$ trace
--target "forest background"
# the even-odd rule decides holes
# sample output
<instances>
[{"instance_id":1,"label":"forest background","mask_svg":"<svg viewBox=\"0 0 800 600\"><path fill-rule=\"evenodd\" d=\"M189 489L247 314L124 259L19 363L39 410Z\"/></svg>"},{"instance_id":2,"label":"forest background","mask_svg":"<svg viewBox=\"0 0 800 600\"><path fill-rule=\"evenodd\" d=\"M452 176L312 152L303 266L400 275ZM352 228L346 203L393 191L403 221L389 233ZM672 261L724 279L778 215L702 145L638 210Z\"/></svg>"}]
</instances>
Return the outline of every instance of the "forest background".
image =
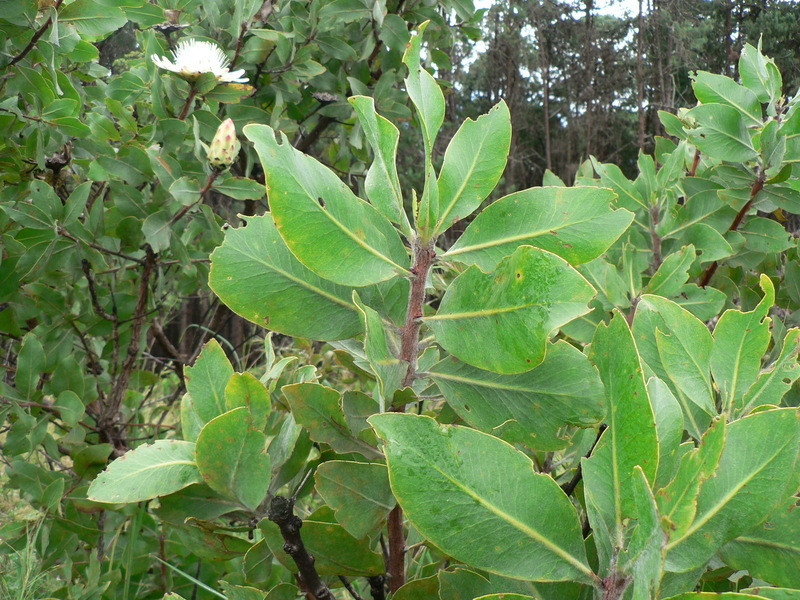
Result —
<instances>
[{"instance_id":1,"label":"forest background","mask_svg":"<svg viewBox=\"0 0 800 600\"><path fill-rule=\"evenodd\" d=\"M619 190L650 172L641 152L663 166L683 131L665 116L696 105L693 75L702 70L737 80L746 43L772 59L783 79L776 96L792 97L800 85L800 4L791 1L673 0L638 2L628 14L613 3L498 0L480 11L468 0L201 1L197 0L25 0L0 3L0 130L7 132L0 148L0 227L4 248L0 265L0 339L3 375L0 402L2 459L5 464L0 521L0 594L13 598L160 598L169 588L192 598L219 597L218 580L229 599L250 598L247 585L283 586L272 598L290 597L297 589L262 546L250 554L253 525L239 515L219 530L207 526L220 515L205 508L192 520L165 533L164 523L183 521L185 506L210 502L200 495L148 508L144 502L107 509L87 495L88 486L110 461L145 443L186 433L185 411L188 373L206 347L229 360L236 372L260 371L271 397L281 387L318 379L347 390L373 380L354 348L268 332L221 302L208 286L210 256L230 230L267 210L264 171L251 144L226 171L209 168L206 151L224 116L232 119L240 134L247 123L266 123L287 136L293 147L318 159L358 193L366 189L371 144L353 116L350 95L372 96L378 112L402 130L396 157L399 179L417 191L426 186L424 131L402 87L408 64L403 57L412 32L429 20L422 61L444 91L443 125L429 153L437 170L460 124L485 114L503 99L511 122L508 162L484 205L516 190L590 180L594 164L604 186ZM780 352L780 338L796 321L800 270L774 258L797 249L779 234L796 234L796 196L785 208L776 200L757 215L773 222L765 246L727 270L718 296L704 289L685 304L714 304L695 315L712 328L723 308L760 306L757 269L772 268L780 282L772 353ZM307 470L346 453L286 424L289 407L280 399L265 428L273 444L271 495L279 489L308 492ZM168 56L180 38L215 39L250 84L221 84L212 78L189 83L156 68L150 56ZM630 236L640 254L620 255L617 267L639 282L609 305L632 310L661 264L661 239ZM680 256L681 283L715 273L707 262L666 243L663 258ZM719 564L699 584L704 590L739 590L738 570ZM595 439L593 435L574 438L578 463L565 460L559 481L566 488ZM465 218L443 234L442 246L449 246L471 221ZM529 452L546 472L557 455L536 449ZM573 328L567 337L577 344L589 344L593 330ZM379 585L370 565L357 593ZM550 590L551 597L581 597L584 591ZM601 170L605 162L618 165L622 179ZM688 155L685 171L693 177L698 166ZM452 412L443 411L442 422L459 422ZM752 181L736 188L747 197ZM795 389L784 403L797 405ZM659 210L648 231L656 232Z\"/></svg>"}]
</instances>

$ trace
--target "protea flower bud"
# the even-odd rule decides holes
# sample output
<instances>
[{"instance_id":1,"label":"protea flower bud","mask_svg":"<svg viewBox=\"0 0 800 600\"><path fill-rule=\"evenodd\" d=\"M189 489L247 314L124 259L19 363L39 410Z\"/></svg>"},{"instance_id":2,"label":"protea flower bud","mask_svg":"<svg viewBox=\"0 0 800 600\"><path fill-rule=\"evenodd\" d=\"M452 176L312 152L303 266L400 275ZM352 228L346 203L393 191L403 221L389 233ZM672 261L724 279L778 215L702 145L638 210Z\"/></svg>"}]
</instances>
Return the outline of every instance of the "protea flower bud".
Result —
<instances>
[{"instance_id":1,"label":"protea flower bud","mask_svg":"<svg viewBox=\"0 0 800 600\"><path fill-rule=\"evenodd\" d=\"M229 167L234 161L238 155L241 145L237 138L235 126L233 120L229 118L221 123L212 141L208 151L207 157L212 166L221 169Z\"/></svg>"}]
</instances>

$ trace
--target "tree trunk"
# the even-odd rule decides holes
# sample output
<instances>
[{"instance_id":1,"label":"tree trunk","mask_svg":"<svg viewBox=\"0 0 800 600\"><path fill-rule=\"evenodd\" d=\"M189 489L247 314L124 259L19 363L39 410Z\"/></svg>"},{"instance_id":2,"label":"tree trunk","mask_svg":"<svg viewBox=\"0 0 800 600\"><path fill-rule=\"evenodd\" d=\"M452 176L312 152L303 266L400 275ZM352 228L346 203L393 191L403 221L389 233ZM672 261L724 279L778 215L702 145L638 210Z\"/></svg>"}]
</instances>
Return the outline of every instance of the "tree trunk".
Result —
<instances>
[{"instance_id":1,"label":"tree trunk","mask_svg":"<svg viewBox=\"0 0 800 600\"><path fill-rule=\"evenodd\" d=\"M644 23L643 8L643 0L639 0L638 5L638 24L637 47L637 98L638 120L638 145L640 150L644 150L645 123L644 102L643 104L644 94L643 55L643 27Z\"/></svg>"}]
</instances>

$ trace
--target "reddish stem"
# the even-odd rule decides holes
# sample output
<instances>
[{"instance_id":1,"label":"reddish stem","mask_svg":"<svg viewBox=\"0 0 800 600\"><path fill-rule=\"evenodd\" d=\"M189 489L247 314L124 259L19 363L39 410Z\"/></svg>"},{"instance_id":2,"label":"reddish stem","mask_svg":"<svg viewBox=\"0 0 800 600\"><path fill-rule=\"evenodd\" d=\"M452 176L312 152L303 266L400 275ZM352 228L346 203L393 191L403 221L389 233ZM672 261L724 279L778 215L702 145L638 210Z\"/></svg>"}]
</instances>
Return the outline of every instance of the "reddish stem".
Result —
<instances>
[{"instance_id":1,"label":"reddish stem","mask_svg":"<svg viewBox=\"0 0 800 600\"><path fill-rule=\"evenodd\" d=\"M737 214L727 231L736 231L755 200L758 194L763 188L765 180L765 173L761 170L751 188L749 199ZM714 261L705 271L698 286L703 287L707 285L719 266L718 261Z\"/></svg>"},{"instance_id":2,"label":"reddish stem","mask_svg":"<svg viewBox=\"0 0 800 600\"><path fill-rule=\"evenodd\" d=\"M180 114L177 118L182 121L186 118L196 96L198 92L195 86L193 84L190 89L190 92Z\"/></svg>"},{"instance_id":3,"label":"reddish stem","mask_svg":"<svg viewBox=\"0 0 800 600\"><path fill-rule=\"evenodd\" d=\"M405 324L402 329L401 344L401 357L408 365L402 384L403 388L412 385L417 374L417 364L419 348L419 338L425 300L425 286L428 275L436 255L433 240L424 242L417 238L412 241L412 249L414 253L414 261L411 270L412 276ZM402 509L398 504L389 514L387 526L388 530L390 590L394 594L405 582L405 544ZM389 408L392 412L404 412L405 404Z\"/></svg>"}]
</instances>

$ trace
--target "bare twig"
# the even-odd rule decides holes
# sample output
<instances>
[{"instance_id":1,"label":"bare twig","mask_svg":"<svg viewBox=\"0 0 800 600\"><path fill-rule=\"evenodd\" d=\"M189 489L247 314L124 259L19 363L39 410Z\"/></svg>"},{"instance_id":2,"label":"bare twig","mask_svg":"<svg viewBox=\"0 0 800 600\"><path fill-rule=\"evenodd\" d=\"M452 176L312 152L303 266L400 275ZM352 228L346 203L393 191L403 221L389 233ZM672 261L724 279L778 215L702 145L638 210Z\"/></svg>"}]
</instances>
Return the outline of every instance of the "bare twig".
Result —
<instances>
[{"instance_id":1,"label":"bare twig","mask_svg":"<svg viewBox=\"0 0 800 600\"><path fill-rule=\"evenodd\" d=\"M141 342L141 333L147 313L147 307L150 279L156 263L156 256L151 247L146 244L145 249L146 254L138 288L137 301L134 312L127 351L121 370L116 379L98 420L98 425L106 439L114 445L116 454L122 454L127 448L122 434L117 427L117 419L140 348Z\"/></svg>"},{"instance_id":2,"label":"bare twig","mask_svg":"<svg viewBox=\"0 0 800 600\"><path fill-rule=\"evenodd\" d=\"M582 478L582 466L580 461L572 479L567 483L561 486L563 491L569 496L571 496ZM585 456L588 459L592 454L603 433L607 427L604 423L599 428L597 436L592 446Z\"/></svg>"},{"instance_id":3,"label":"bare twig","mask_svg":"<svg viewBox=\"0 0 800 600\"><path fill-rule=\"evenodd\" d=\"M21 52L12 58L8 65L9 67L14 65L21 61L35 46L38 41L42 36L51 26L53 21L52 16L50 16L34 34L29 42ZM64 0L56 0L53 6L53 10L57 12Z\"/></svg>"},{"instance_id":4,"label":"bare twig","mask_svg":"<svg viewBox=\"0 0 800 600\"><path fill-rule=\"evenodd\" d=\"M107 248L104 247L92 242L86 242L72 235L62 227L59 226L56 230L58 234L77 243L82 243L105 254L113 255L139 264L143 264L143 260L124 253Z\"/></svg>"},{"instance_id":5,"label":"bare twig","mask_svg":"<svg viewBox=\"0 0 800 600\"><path fill-rule=\"evenodd\" d=\"M195 85L191 85L190 91L182 110L177 119L183 121L186 117L198 93L198 91Z\"/></svg>"},{"instance_id":6,"label":"bare twig","mask_svg":"<svg viewBox=\"0 0 800 600\"><path fill-rule=\"evenodd\" d=\"M82 269L86 277L90 294L92 306L97 315L106 320L116 323L118 320L118 315L109 313L100 305L99 299L97 295L95 283L92 273L91 266L88 260L82 258Z\"/></svg>"},{"instance_id":7,"label":"bare twig","mask_svg":"<svg viewBox=\"0 0 800 600\"><path fill-rule=\"evenodd\" d=\"M341 581L345 588L354 600L363 600L363 598L359 595L355 589L346 577L342 576L338 576L339 580Z\"/></svg>"},{"instance_id":8,"label":"bare twig","mask_svg":"<svg viewBox=\"0 0 800 600\"><path fill-rule=\"evenodd\" d=\"M189 210L198 204L204 201L206 195L221 172L214 168L207 178L203 188L199 192L199 198L194 202L183 207L172 217L168 223L169 226L171 226L185 216Z\"/></svg>"},{"instance_id":9,"label":"bare twig","mask_svg":"<svg viewBox=\"0 0 800 600\"><path fill-rule=\"evenodd\" d=\"M304 584L313 595L316 600L335 600L331 591L320 578L314 565L315 561L314 557L309 554L303 542L300 531L303 524L301 519L294 514L294 502L290 499L278 495L272 500L268 515L269 520L277 524L281 532L284 542L283 549L294 561L299 571L299 576Z\"/></svg>"},{"instance_id":10,"label":"bare twig","mask_svg":"<svg viewBox=\"0 0 800 600\"><path fill-rule=\"evenodd\" d=\"M379 575L367 578L370 585L370 592L373 600L385 600L385 581L386 579L384 575Z\"/></svg>"}]
</instances>

